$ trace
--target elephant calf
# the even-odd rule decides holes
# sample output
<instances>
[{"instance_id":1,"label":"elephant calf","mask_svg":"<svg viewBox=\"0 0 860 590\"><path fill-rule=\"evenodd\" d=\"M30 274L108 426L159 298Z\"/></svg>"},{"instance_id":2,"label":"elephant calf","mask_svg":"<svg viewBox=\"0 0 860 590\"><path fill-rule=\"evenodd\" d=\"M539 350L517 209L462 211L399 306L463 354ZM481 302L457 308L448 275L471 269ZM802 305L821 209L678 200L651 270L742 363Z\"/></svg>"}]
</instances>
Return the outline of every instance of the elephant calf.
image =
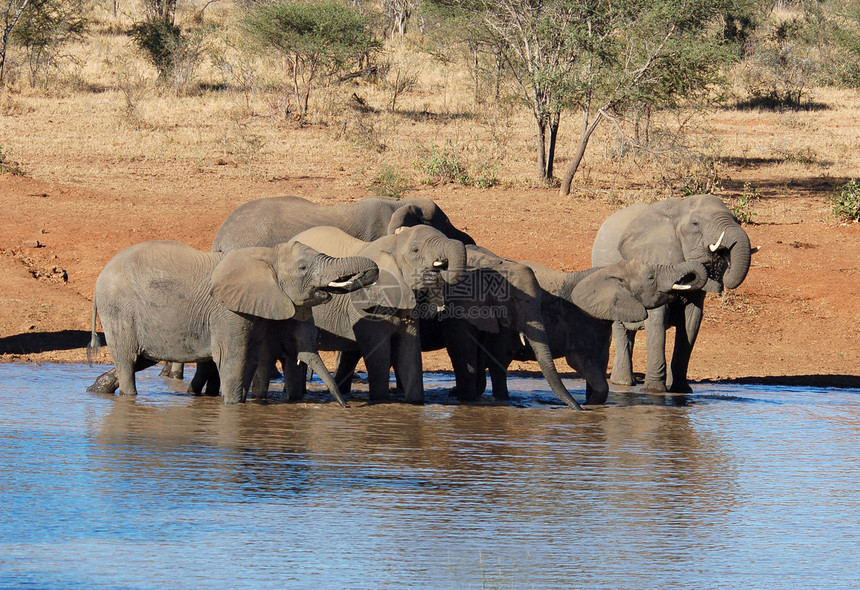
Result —
<instances>
[{"instance_id":1,"label":"elephant calf","mask_svg":"<svg viewBox=\"0 0 860 590\"><path fill-rule=\"evenodd\" d=\"M522 263L532 269L540 285L541 314L545 323L547 338L552 358L564 358L586 381L586 404L604 404L608 395L608 385L606 377L612 321L638 321L646 318L647 310L668 303L680 293L695 292L703 287L707 279L707 269L699 263L689 262L666 266L645 264L637 261L624 261L610 266L569 273L554 270L540 264L531 262ZM479 366L489 368L495 397L507 397L506 370L512 360L535 360L532 348L526 346L516 330L504 329L497 335L485 335L481 340L486 359ZM482 393L485 383L478 382L478 394Z\"/></svg>"},{"instance_id":2,"label":"elephant calf","mask_svg":"<svg viewBox=\"0 0 860 590\"><path fill-rule=\"evenodd\" d=\"M303 324L312 321L311 306L330 301L333 292L348 292L372 283L378 275L378 267L368 258L354 257L337 259L320 253L300 243L284 244L274 248L244 248L226 254L203 252L176 241L151 241L132 246L118 253L106 266L96 281L92 315L92 340L87 349L88 361L99 346L95 318L100 317L115 366L115 377L100 376L90 391L113 392L118 386L121 394L137 395L134 373L163 360L181 362L214 361L220 375L224 403L244 402L256 368L255 359L266 340L269 322L290 320ZM304 330L305 336L300 350L321 375L329 376L315 348L315 330ZM331 392L342 402L333 381L329 378Z\"/></svg>"}]
</instances>

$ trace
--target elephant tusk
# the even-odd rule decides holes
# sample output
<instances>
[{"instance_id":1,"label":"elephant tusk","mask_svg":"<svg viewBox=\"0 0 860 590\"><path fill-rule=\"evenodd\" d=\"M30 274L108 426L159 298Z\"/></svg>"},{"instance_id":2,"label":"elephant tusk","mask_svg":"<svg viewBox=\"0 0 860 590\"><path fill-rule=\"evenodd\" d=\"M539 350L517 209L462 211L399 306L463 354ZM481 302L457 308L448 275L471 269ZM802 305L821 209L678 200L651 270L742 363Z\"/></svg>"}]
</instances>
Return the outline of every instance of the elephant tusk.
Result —
<instances>
[{"instance_id":1,"label":"elephant tusk","mask_svg":"<svg viewBox=\"0 0 860 590\"><path fill-rule=\"evenodd\" d=\"M332 281L326 286L334 288L344 288L349 286L354 282L352 281Z\"/></svg>"},{"instance_id":2,"label":"elephant tusk","mask_svg":"<svg viewBox=\"0 0 860 590\"><path fill-rule=\"evenodd\" d=\"M442 305L437 305L437 310L436 308L437 313L442 313L446 310L446 306L444 304Z\"/></svg>"},{"instance_id":3,"label":"elephant tusk","mask_svg":"<svg viewBox=\"0 0 860 590\"><path fill-rule=\"evenodd\" d=\"M442 261L438 260L433 262L433 267L439 268L442 267L447 266L447 261Z\"/></svg>"},{"instance_id":4,"label":"elephant tusk","mask_svg":"<svg viewBox=\"0 0 860 590\"><path fill-rule=\"evenodd\" d=\"M709 245L709 249L712 253L716 251L720 246L723 239L725 235L725 229L715 244Z\"/></svg>"},{"instance_id":5,"label":"elephant tusk","mask_svg":"<svg viewBox=\"0 0 860 590\"><path fill-rule=\"evenodd\" d=\"M520 340L523 346L527 346L527 343L525 335L521 332L520 331L519 336Z\"/></svg>"},{"instance_id":6,"label":"elephant tusk","mask_svg":"<svg viewBox=\"0 0 860 590\"><path fill-rule=\"evenodd\" d=\"M762 246L758 245L760 246L751 247L751 254L754 254L760 251L762 247Z\"/></svg>"},{"instance_id":7,"label":"elephant tusk","mask_svg":"<svg viewBox=\"0 0 860 590\"><path fill-rule=\"evenodd\" d=\"M689 290L693 287L690 286L692 285L676 283L672 285L672 290Z\"/></svg>"}]
</instances>

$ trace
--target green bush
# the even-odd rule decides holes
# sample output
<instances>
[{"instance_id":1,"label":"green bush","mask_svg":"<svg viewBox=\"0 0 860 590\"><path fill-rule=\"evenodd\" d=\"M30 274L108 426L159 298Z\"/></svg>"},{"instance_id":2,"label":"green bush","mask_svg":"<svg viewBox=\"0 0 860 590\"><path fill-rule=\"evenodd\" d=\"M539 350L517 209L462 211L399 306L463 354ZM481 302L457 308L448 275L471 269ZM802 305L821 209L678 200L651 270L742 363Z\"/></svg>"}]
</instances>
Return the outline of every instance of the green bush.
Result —
<instances>
[{"instance_id":1,"label":"green bush","mask_svg":"<svg viewBox=\"0 0 860 590\"><path fill-rule=\"evenodd\" d=\"M143 22L135 24L132 28L130 33L138 45L145 53L157 70L161 78L165 79L170 76L174 68L175 53L173 49L181 44L183 39L180 28L172 23L159 20L151 22Z\"/></svg>"},{"instance_id":2,"label":"green bush","mask_svg":"<svg viewBox=\"0 0 860 590\"><path fill-rule=\"evenodd\" d=\"M371 183L371 187L375 189L376 196L392 197L390 198L400 199L405 191L409 188L409 181L393 168L386 165L381 168Z\"/></svg>"},{"instance_id":3,"label":"green bush","mask_svg":"<svg viewBox=\"0 0 860 590\"><path fill-rule=\"evenodd\" d=\"M756 189L747 181L744 185L742 194L733 199L730 209L732 213L738 220L741 224L750 224L756 215L752 210L753 205L759 200L760 195Z\"/></svg>"},{"instance_id":4,"label":"green bush","mask_svg":"<svg viewBox=\"0 0 860 590\"><path fill-rule=\"evenodd\" d=\"M830 196L830 203L832 207L833 214L840 219L851 221L860 221L860 185L854 178L842 186L839 192Z\"/></svg>"},{"instance_id":5,"label":"green bush","mask_svg":"<svg viewBox=\"0 0 860 590\"><path fill-rule=\"evenodd\" d=\"M425 174L424 184L435 184L449 182L453 182L464 185L471 185L474 181L460 162L456 152L450 148L444 148L434 145L430 149L428 154L417 163L416 167Z\"/></svg>"}]
</instances>

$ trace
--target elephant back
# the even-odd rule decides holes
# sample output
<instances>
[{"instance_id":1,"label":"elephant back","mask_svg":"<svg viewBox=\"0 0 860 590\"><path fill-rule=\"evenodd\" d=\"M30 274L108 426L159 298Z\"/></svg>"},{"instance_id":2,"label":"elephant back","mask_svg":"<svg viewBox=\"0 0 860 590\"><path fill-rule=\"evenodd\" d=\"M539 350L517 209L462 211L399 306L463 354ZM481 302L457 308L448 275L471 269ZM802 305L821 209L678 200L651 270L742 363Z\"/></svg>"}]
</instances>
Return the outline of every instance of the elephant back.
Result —
<instances>
[{"instance_id":1,"label":"elephant back","mask_svg":"<svg viewBox=\"0 0 860 590\"><path fill-rule=\"evenodd\" d=\"M295 236L289 243L298 242L327 255L340 258L358 255L369 243L354 237L334 226L321 226L308 229Z\"/></svg>"},{"instance_id":2,"label":"elephant back","mask_svg":"<svg viewBox=\"0 0 860 590\"><path fill-rule=\"evenodd\" d=\"M611 265L621 261L622 257L619 248L621 240L629 224L646 210L648 205L641 202L637 202L616 212L604 221L597 234L592 249L592 267Z\"/></svg>"}]
</instances>

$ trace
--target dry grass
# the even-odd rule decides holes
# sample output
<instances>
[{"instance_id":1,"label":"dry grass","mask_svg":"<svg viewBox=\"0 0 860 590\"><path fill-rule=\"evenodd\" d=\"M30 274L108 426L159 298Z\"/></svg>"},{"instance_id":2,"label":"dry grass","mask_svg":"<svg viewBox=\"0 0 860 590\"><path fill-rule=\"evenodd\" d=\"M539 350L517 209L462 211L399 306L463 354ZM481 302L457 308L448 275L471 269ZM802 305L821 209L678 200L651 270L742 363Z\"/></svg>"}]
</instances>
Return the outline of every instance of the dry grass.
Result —
<instances>
[{"instance_id":1,"label":"dry grass","mask_svg":"<svg viewBox=\"0 0 860 590\"><path fill-rule=\"evenodd\" d=\"M210 62L197 77L203 89L184 97L154 84L155 72L133 48L128 37L114 33L131 23L135 15L122 13L117 22L107 13L98 16L95 32L84 44L70 49L82 65L74 73L74 81L45 92L14 85L0 95L0 144L8 157L20 163L30 175L42 179L108 189L119 188L128 177L141 179L131 190L162 191L179 183L190 191L205 192L221 177L250 185L304 176L328 178L333 190L364 191L385 168L417 184L423 175L415 166L434 145L454 151L469 173L492 169L503 187L532 188L535 184L533 124L530 113L520 106L489 100L476 104L471 71L461 64L439 61L407 42L389 44L383 57L389 66L387 80L346 84L317 91L311 123L302 127L284 115L277 85L277 63L259 64L252 92L240 89ZM765 196L817 187L814 179L848 179L860 166L860 99L855 92L817 89L814 97L825 109L786 113L718 108L688 118L674 113L656 117L651 130L682 141L660 146L656 153L631 155L621 135L631 129L607 122L595 135L574 185L578 195L600 195L617 204L666 196L695 176L716 173L726 194L738 194L746 181ZM566 166L580 123L575 113L562 119L556 165L559 172ZM237 14L230 3L217 3L206 8L206 20L229 23ZM417 84L399 96L392 112L392 75L414 75ZM354 93L373 109L363 113L348 106ZM232 59L240 59L221 37L210 41ZM182 11L179 22L190 22L202 3Z\"/></svg>"}]
</instances>

